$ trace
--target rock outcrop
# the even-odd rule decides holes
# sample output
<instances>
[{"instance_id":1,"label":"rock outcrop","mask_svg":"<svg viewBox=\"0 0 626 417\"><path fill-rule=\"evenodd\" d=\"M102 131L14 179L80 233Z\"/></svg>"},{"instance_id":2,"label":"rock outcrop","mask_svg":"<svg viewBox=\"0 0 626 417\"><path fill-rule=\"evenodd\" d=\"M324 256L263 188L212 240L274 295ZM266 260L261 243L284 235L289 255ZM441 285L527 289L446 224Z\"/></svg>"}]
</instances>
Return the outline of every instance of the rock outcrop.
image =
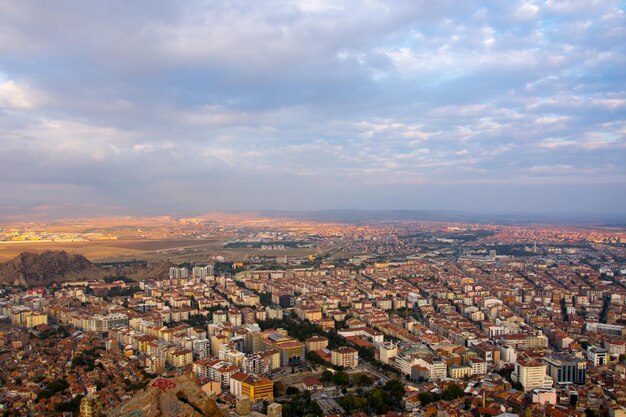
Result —
<instances>
[{"instance_id":1,"label":"rock outcrop","mask_svg":"<svg viewBox=\"0 0 626 417\"><path fill-rule=\"evenodd\" d=\"M224 417L214 400L208 397L195 382L191 374L187 374L171 378L156 378L149 383L144 390L138 392L128 401L106 412L107 417L166 417L170 416L185 417Z\"/></svg>"},{"instance_id":2,"label":"rock outcrop","mask_svg":"<svg viewBox=\"0 0 626 417\"><path fill-rule=\"evenodd\" d=\"M166 278L169 273L169 267L175 265L168 261L159 261L149 265L127 266L112 268L104 268L91 262L82 255L60 251L46 251L41 253L25 252L7 262L0 263L0 284L16 286L33 287L46 286L54 282L76 281L86 279L93 280L101 279L108 276L125 276L136 281L155 278Z\"/></svg>"},{"instance_id":3,"label":"rock outcrop","mask_svg":"<svg viewBox=\"0 0 626 417\"><path fill-rule=\"evenodd\" d=\"M7 262L0 264L0 283L11 285L20 285L29 287L42 286L55 282L76 280L86 278L99 278L104 276L104 272L97 266L81 255L68 253L64 251L48 251L40 253L25 252Z\"/></svg>"}]
</instances>

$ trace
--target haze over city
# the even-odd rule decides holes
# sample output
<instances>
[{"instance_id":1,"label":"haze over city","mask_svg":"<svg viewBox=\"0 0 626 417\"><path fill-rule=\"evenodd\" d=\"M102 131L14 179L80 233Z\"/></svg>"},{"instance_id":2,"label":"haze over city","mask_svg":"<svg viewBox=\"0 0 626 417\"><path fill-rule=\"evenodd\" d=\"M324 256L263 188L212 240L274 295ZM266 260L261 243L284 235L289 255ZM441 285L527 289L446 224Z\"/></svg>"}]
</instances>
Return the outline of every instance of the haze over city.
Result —
<instances>
[{"instance_id":1,"label":"haze over city","mask_svg":"<svg viewBox=\"0 0 626 417\"><path fill-rule=\"evenodd\" d=\"M623 1L437 1L318 1L210 2L188 1L81 2L0 1L0 216L201 214L213 210L408 209L501 213L514 212L623 213L626 202L626 96L625 92L626 20Z\"/></svg>"}]
</instances>

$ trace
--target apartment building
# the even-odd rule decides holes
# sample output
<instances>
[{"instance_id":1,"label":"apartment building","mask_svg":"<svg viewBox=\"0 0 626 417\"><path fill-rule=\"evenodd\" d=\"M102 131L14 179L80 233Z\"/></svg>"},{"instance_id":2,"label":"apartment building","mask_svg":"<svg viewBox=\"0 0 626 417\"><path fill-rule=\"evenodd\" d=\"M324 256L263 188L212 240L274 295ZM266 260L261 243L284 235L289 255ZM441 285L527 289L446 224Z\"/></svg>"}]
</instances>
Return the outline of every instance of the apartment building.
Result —
<instances>
[{"instance_id":1,"label":"apartment building","mask_svg":"<svg viewBox=\"0 0 626 417\"><path fill-rule=\"evenodd\" d=\"M515 365L515 369L511 376L511 377L514 382L518 382L522 385L525 392L531 391L537 388L551 388L553 383L552 378L546 374L546 365L540 362L534 361L530 361L520 360Z\"/></svg>"},{"instance_id":2,"label":"apartment building","mask_svg":"<svg viewBox=\"0 0 626 417\"><path fill-rule=\"evenodd\" d=\"M355 369L358 365L358 352L356 349L349 347L341 347L331 351L331 363L335 366L340 366L344 368L351 369Z\"/></svg>"}]
</instances>

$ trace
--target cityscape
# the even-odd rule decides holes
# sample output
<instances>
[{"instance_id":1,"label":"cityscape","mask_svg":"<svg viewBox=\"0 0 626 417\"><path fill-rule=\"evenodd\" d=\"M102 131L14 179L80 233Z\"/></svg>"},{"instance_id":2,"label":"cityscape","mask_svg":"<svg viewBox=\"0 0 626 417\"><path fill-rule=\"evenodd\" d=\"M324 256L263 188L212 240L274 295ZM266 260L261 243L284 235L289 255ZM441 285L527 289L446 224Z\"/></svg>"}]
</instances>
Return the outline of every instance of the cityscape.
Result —
<instances>
[{"instance_id":1,"label":"cityscape","mask_svg":"<svg viewBox=\"0 0 626 417\"><path fill-rule=\"evenodd\" d=\"M0 0L0 417L626 417L626 0L131 0Z\"/></svg>"},{"instance_id":2,"label":"cityscape","mask_svg":"<svg viewBox=\"0 0 626 417\"><path fill-rule=\"evenodd\" d=\"M475 224L413 221L332 224L246 217L239 214L226 221L171 218L151 230L160 236L143 239L157 248L189 241L189 246L148 251L131 260L105 256L97 265L110 273L103 275L83 273L70 280L61 275L39 286L22 261L25 279L16 286L6 274L0 299L1 337L0 403L6 415L152 415L155 402L141 400L153 390L183 389L187 396L205 396L215 402L210 410L176 398L154 400L162 407L172 407L182 415L369 415L466 416L538 415L559 416L618 415L624 411L626 387L626 229L622 227ZM2 237L22 241L27 233L34 245L60 226L3 226ZM134 262L147 269L159 255L168 268L143 279L131 278L114 269ZM121 234L110 234L105 243L132 242L142 219L134 219ZM57 252L48 251L31 263L43 262ZM84 226L93 231L101 220L93 219ZM120 219L101 222L104 231ZM82 242L74 242L77 251L89 251ZM102 245L99 232L91 244ZM85 232L77 227L72 229L77 236ZM218 239L204 246L209 236Z\"/></svg>"}]
</instances>

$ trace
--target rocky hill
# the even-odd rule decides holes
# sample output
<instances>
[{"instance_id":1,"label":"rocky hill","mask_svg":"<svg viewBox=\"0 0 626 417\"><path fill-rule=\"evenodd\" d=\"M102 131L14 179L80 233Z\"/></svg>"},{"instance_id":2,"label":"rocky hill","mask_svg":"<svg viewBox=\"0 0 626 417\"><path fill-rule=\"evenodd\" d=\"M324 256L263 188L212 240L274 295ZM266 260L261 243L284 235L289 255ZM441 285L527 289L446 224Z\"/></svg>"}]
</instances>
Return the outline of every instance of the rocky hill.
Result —
<instances>
[{"instance_id":1,"label":"rocky hill","mask_svg":"<svg viewBox=\"0 0 626 417\"><path fill-rule=\"evenodd\" d=\"M194 381L190 375L182 375L169 379L159 377L150 382L144 390L138 392L128 401L108 411L106 415L110 417L125 417L130 416L153 417L173 416L184 417L220 417L224 415L217 405L215 401L207 396Z\"/></svg>"},{"instance_id":2,"label":"rocky hill","mask_svg":"<svg viewBox=\"0 0 626 417\"><path fill-rule=\"evenodd\" d=\"M40 253L25 252L10 261L0 264L0 284L13 285L21 285L29 287L44 286L54 282L69 281L87 278L101 278L106 273L82 255L68 253L64 251L47 251Z\"/></svg>"},{"instance_id":3,"label":"rocky hill","mask_svg":"<svg viewBox=\"0 0 626 417\"><path fill-rule=\"evenodd\" d=\"M146 279L167 277L169 269L173 264L167 261L162 261L146 265L130 266L111 268L103 268L91 262L84 256L63 251L47 251L39 253L25 252L5 263L0 263L0 284L31 287L45 286L55 282L62 282L86 279L99 279L109 276L124 276L138 281Z\"/></svg>"}]
</instances>

